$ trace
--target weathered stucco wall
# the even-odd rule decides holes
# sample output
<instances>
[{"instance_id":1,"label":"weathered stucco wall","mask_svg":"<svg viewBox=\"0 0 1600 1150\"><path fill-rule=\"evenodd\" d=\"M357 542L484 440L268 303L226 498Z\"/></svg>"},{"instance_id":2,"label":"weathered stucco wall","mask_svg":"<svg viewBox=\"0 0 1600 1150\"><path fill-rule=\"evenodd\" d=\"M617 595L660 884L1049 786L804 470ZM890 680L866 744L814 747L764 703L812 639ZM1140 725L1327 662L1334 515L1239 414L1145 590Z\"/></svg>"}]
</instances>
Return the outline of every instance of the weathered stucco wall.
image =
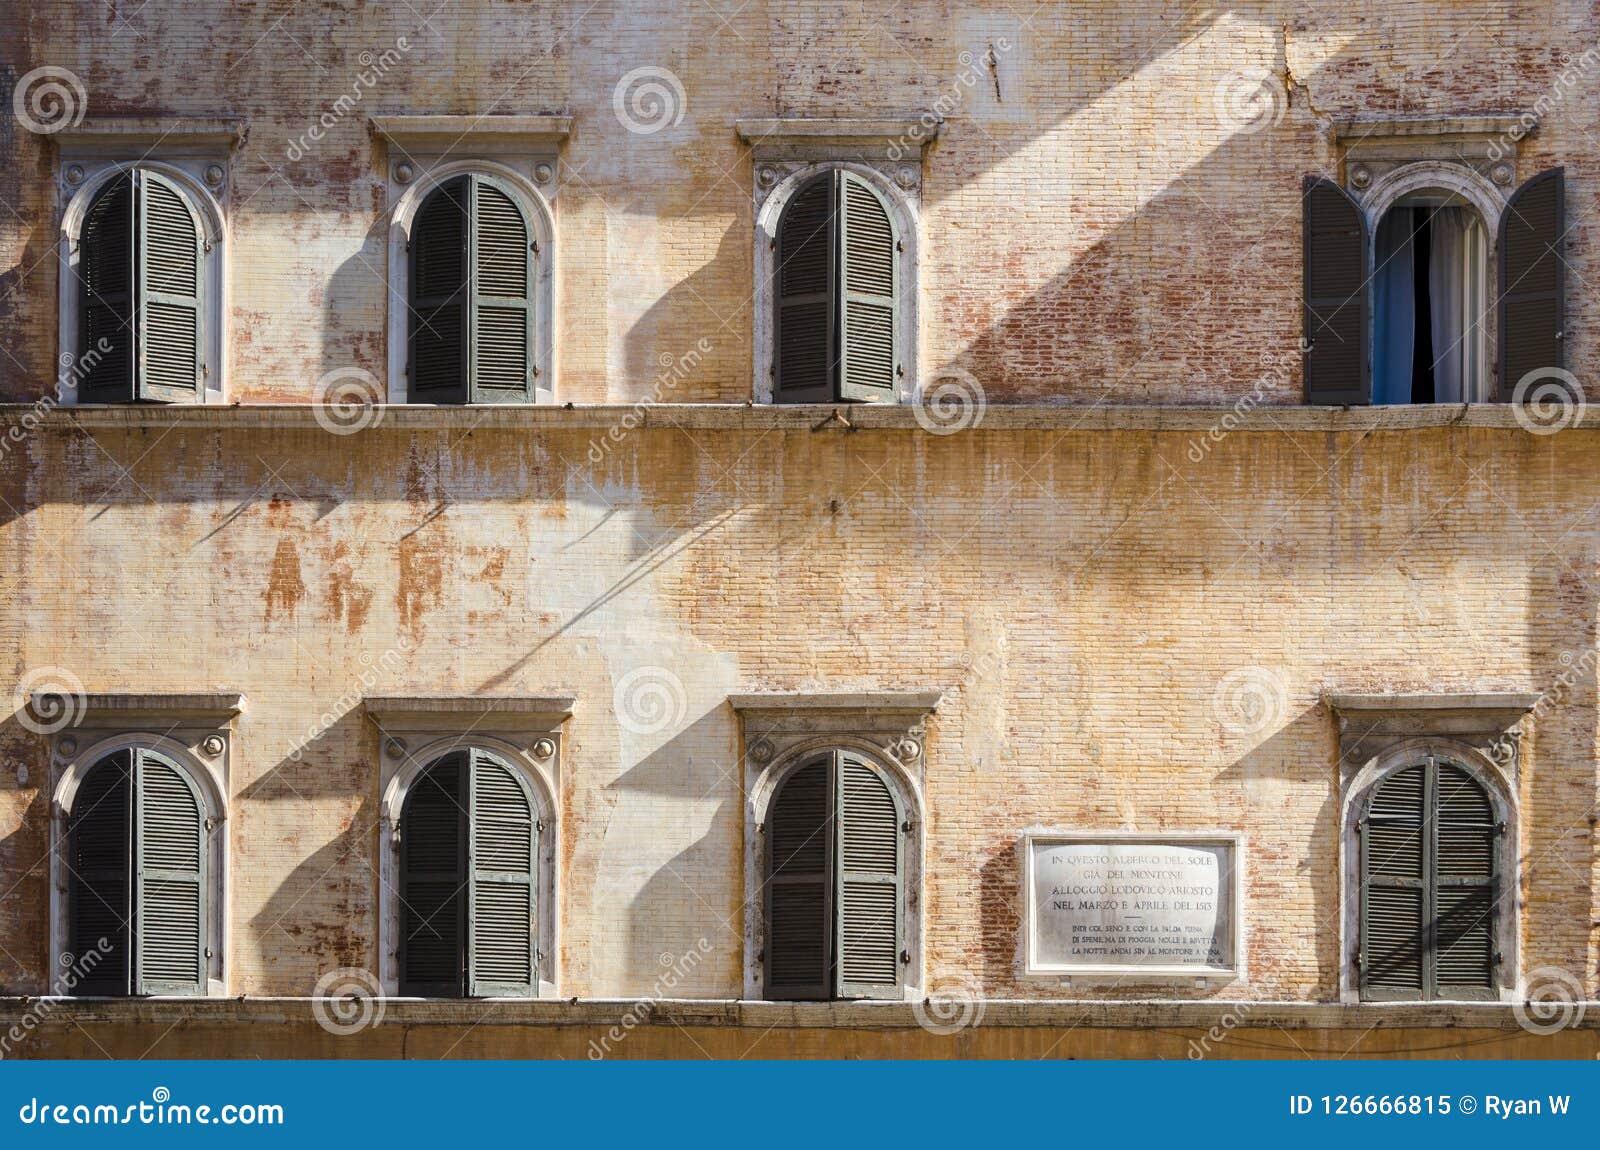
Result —
<instances>
[{"instance_id":1,"label":"weathered stucco wall","mask_svg":"<svg viewBox=\"0 0 1600 1150\"><path fill-rule=\"evenodd\" d=\"M37 0L0 15L0 61L14 78L42 65L68 69L81 79L90 116L149 113L243 117L249 133L231 168L230 400L305 401L325 372L356 366L384 378L385 161L366 124L375 113L572 114L557 209L559 400L624 402L650 395L662 355L683 356L704 337L712 349L663 399L743 401L750 396L752 165L732 126L737 117L941 112L949 122L924 159L923 365L971 369L995 401L1219 402L1255 392L1267 403L1299 402L1298 368L1260 381L1262 354L1281 355L1299 345L1300 181L1338 161L1328 124L1342 117L1544 111L1542 128L1522 145L1521 174L1564 163L1573 225L1566 244L1575 285L1592 281L1596 147L1589 127L1600 114L1600 58L1580 55L1595 43L1593 5L1575 0L1443 5L1414 3L1046 4L1014 13L981 2L863 3L757 0L726 12L691 0L453 4L423 22L405 6L153 1L130 12L90 0ZM52 143L3 117L0 140L0 396L27 400L47 393L55 376L56 197ZM614 109L618 81L637 68L667 68L681 85L658 132L630 132ZM1569 311L1568 366L1589 381L1600 345L1600 303L1577 291ZM357 80L404 37L408 48L367 87ZM326 113L334 120L321 140L296 148Z\"/></svg>"},{"instance_id":2,"label":"weathered stucco wall","mask_svg":"<svg viewBox=\"0 0 1600 1150\"><path fill-rule=\"evenodd\" d=\"M1026 828L1242 829L1247 839L1248 983L1162 989L1162 994L1326 1000L1338 997L1337 740L1324 692L1525 690L1559 695L1530 725L1521 791L1523 968L1558 965L1595 986L1596 933L1594 631L1595 433L1446 428L1354 433L1236 431L1191 463L1192 432L979 430L943 438L913 431L637 429L592 464L596 420L569 429L407 429L401 415L352 437L284 427L219 432L183 424L69 432L64 417L5 458L7 639L15 672L61 666L92 690L241 690L249 697L232 752L230 994L307 995L323 971L375 963L378 745L354 700L362 694L573 693L562 775L560 993L591 998L659 994L660 956L706 951L677 993L726 999L741 994L743 822L739 732L728 694L762 689L938 688L945 693L927 740L927 974L967 977L995 997L1059 997L1060 986L1019 979L1018 836ZM13 991L41 989L45 952L46 754L14 718L5 728L0 982ZM619 684L639 669L666 683L670 720L650 735L630 730ZM1241 736L1225 683L1242 671L1267 711L1260 733ZM1151 987L1124 983L1093 994L1147 996Z\"/></svg>"}]
</instances>

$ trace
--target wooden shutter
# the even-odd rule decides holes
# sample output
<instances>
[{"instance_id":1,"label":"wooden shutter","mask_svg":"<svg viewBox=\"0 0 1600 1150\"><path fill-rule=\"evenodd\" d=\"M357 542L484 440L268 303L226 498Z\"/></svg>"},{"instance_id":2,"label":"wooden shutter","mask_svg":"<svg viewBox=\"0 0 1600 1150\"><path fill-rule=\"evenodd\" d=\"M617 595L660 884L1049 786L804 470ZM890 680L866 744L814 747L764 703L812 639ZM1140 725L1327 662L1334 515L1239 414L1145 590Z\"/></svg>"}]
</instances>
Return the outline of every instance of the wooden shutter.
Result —
<instances>
[{"instance_id":1,"label":"wooden shutter","mask_svg":"<svg viewBox=\"0 0 1600 1150\"><path fill-rule=\"evenodd\" d=\"M842 292L839 397L859 401L893 400L897 375L896 337L896 237L888 209L874 188L853 173L840 172L839 226L842 263Z\"/></svg>"},{"instance_id":2,"label":"wooden shutter","mask_svg":"<svg viewBox=\"0 0 1600 1150\"><path fill-rule=\"evenodd\" d=\"M426 997L462 997L464 986L466 877L465 873L467 757L463 751L446 755L426 768L409 790L402 811L400 833L400 994Z\"/></svg>"},{"instance_id":3,"label":"wooden shutter","mask_svg":"<svg viewBox=\"0 0 1600 1150\"><path fill-rule=\"evenodd\" d=\"M1369 404L1371 396L1369 347L1370 301L1368 266L1369 237L1364 212L1338 184L1325 178L1307 178L1303 198L1303 321L1305 394L1307 404Z\"/></svg>"},{"instance_id":4,"label":"wooden shutter","mask_svg":"<svg viewBox=\"0 0 1600 1150\"><path fill-rule=\"evenodd\" d=\"M898 997L901 979L902 913L900 828L901 813L893 791L877 770L855 755L835 754L837 809L837 860L836 874L837 940L836 995L841 998Z\"/></svg>"},{"instance_id":5,"label":"wooden shutter","mask_svg":"<svg viewBox=\"0 0 1600 1150\"><path fill-rule=\"evenodd\" d=\"M473 176L471 219L471 321L472 403L528 403L533 395L534 310L532 303L533 269L530 226L517 201L505 185L487 177Z\"/></svg>"},{"instance_id":6,"label":"wooden shutter","mask_svg":"<svg viewBox=\"0 0 1600 1150\"><path fill-rule=\"evenodd\" d=\"M783 404L832 401L838 354L836 275L835 207L838 172L831 172L818 176L800 189L786 206L778 228L774 386L774 400Z\"/></svg>"},{"instance_id":7,"label":"wooden shutter","mask_svg":"<svg viewBox=\"0 0 1600 1150\"><path fill-rule=\"evenodd\" d=\"M538 855L538 829L534 801L524 781L512 767L491 755L475 750L470 753L470 831L469 994L476 996L532 996L538 981L537 962L536 870Z\"/></svg>"},{"instance_id":8,"label":"wooden shutter","mask_svg":"<svg viewBox=\"0 0 1600 1150\"><path fill-rule=\"evenodd\" d=\"M470 364L468 356L469 308L469 210L470 180L463 175L443 184L428 196L416 215L409 242L411 262L409 383L408 396L413 403L466 403L469 397Z\"/></svg>"},{"instance_id":9,"label":"wooden shutter","mask_svg":"<svg viewBox=\"0 0 1600 1150\"><path fill-rule=\"evenodd\" d=\"M1366 817L1361 825L1362 883L1361 985L1363 998L1374 1000L1423 998L1425 989L1424 954L1427 896L1426 818L1427 768L1420 764L1397 771L1376 786Z\"/></svg>"},{"instance_id":10,"label":"wooden shutter","mask_svg":"<svg viewBox=\"0 0 1600 1150\"><path fill-rule=\"evenodd\" d=\"M1529 372L1564 367L1565 225L1564 168L1553 168L1528 180L1510 197L1501 219L1498 245L1499 295L1498 333L1499 363L1498 400L1509 402L1519 381Z\"/></svg>"},{"instance_id":11,"label":"wooden shutter","mask_svg":"<svg viewBox=\"0 0 1600 1150\"><path fill-rule=\"evenodd\" d=\"M766 826L767 850L765 970L765 994L772 999L821 1000L832 995L833 885L831 879L834 768L831 754L808 762L791 773L774 796Z\"/></svg>"},{"instance_id":12,"label":"wooden shutter","mask_svg":"<svg viewBox=\"0 0 1600 1150\"><path fill-rule=\"evenodd\" d=\"M131 993L132 897L131 874L133 801L132 752L123 750L98 761L86 774L74 799L68 834L69 947L80 973L72 992L79 995L126 995ZM109 953L98 953L102 939L109 943ZM92 954L96 955L89 967L83 959Z\"/></svg>"},{"instance_id":13,"label":"wooden shutter","mask_svg":"<svg viewBox=\"0 0 1600 1150\"><path fill-rule=\"evenodd\" d=\"M89 403L128 402L134 398L134 285L137 263L134 249L137 224L133 176L125 172L109 182L98 194L88 209L79 237L79 334L77 345L80 401Z\"/></svg>"},{"instance_id":14,"label":"wooden shutter","mask_svg":"<svg viewBox=\"0 0 1600 1150\"><path fill-rule=\"evenodd\" d=\"M1494 933L1496 889L1495 864L1498 830L1488 793L1462 766L1446 762L1437 762L1435 787L1434 948L1434 988L1436 996L1449 999L1489 999L1495 997L1497 948Z\"/></svg>"},{"instance_id":15,"label":"wooden shutter","mask_svg":"<svg viewBox=\"0 0 1600 1150\"><path fill-rule=\"evenodd\" d=\"M135 921L136 993L159 995L204 995L207 985L205 872L208 837L204 804L193 782L184 771L150 751L135 751Z\"/></svg>"},{"instance_id":16,"label":"wooden shutter","mask_svg":"<svg viewBox=\"0 0 1600 1150\"><path fill-rule=\"evenodd\" d=\"M187 201L170 179L142 169L134 175L139 206L138 275L136 322L139 385L138 399L166 402L194 402L201 396L201 229Z\"/></svg>"},{"instance_id":17,"label":"wooden shutter","mask_svg":"<svg viewBox=\"0 0 1600 1150\"><path fill-rule=\"evenodd\" d=\"M1464 767L1432 758L1394 773L1376 787L1362 828L1362 997L1371 1000L1430 999L1494 999L1498 959L1495 934L1497 887L1496 856L1499 831L1488 794Z\"/></svg>"}]
</instances>

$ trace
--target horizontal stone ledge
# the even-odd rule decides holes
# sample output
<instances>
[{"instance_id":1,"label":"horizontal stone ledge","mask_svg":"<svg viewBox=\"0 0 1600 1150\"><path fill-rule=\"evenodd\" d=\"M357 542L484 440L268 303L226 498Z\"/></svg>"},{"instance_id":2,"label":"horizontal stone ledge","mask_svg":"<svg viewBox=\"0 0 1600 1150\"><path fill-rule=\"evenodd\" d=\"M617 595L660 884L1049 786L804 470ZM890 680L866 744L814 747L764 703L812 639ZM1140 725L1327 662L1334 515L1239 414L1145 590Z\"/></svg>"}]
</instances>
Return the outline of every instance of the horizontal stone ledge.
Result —
<instances>
[{"instance_id":1,"label":"horizontal stone ledge","mask_svg":"<svg viewBox=\"0 0 1600 1150\"><path fill-rule=\"evenodd\" d=\"M1269 1001L1145 999L1130 1001L988 999L977 1002L954 1001L929 1007L907 1002L782 1003L735 1000L563 999L446 1001L390 998L384 1001L383 1026L687 1026L807 1029L910 1030L922 1027L921 1018L965 1017L982 1027L1135 1029L1170 1028L1207 1030L1213 1027L1356 1030L1410 1028L1458 1028L1491 1031L1517 1031L1519 1010L1510 1003L1416 1003L1352 1004ZM310 998L148 999L40 999L0 997L0 1033L30 1014L43 1026L107 1023L166 1025L185 1023L202 1025L304 1023L314 1020ZM1573 1029L1600 1030L1600 1002L1587 1002Z\"/></svg>"},{"instance_id":2,"label":"horizontal stone ledge","mask_svg":"<svg viewBox=\"0 0 1600 1150\"><path fill-rule=\"evenodd\" d=\"M352 440L385 432L437 429L464 433L471 430L590 431L602 451L620 445L630 430L677 429L700 431L812 431L818 434L847 434L860 431L904 431L933 438L959 439L962 434L1037 430L1062 432L1133 431L1188 433L1198 438L1235 432L1363 433L1456 427L1506 430L1535 439L1512 406L1494 404L1358 407L1263 406L1239 413L1229 406L989 404L980 415L945 421L934 411L907 405L779 405L670 403L643 405L497 405L466 407L386 405L359 431L344 433ZM349 421L313 404L174 405L96 405L44 408L37 404L0 404L0 435L16 437L38 430L155 428L262 429L327 429ZM1564 431L1600 429L1600 404L1594 404Z\"/></svg>"}]
</instances>

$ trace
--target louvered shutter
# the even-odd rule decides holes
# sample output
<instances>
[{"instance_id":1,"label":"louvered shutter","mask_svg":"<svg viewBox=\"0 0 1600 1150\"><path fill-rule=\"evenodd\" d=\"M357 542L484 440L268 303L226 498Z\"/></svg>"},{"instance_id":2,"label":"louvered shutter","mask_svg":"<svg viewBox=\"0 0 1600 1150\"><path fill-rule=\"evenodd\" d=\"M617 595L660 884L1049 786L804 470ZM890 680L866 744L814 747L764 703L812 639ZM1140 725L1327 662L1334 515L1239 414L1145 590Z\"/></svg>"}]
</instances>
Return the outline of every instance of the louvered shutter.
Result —
<instances>
[{"instance_id":1,"label":"louvered shutter","mask_svg":"<svg viewBox=\"0 0 1600 1150\"><path fill-rule=\"evenodd\" d=\"M469 993L473 996L532 996L537 983L536 889L535 876L538 854L537 820L533 799L525 783L511 766L482 751L470 752L470 832Z\"/></svg>"},{"instance_id":2,"label":"louvered shutter","mask_svg":"<svg viewBox=\"0 0 1600 1150\"><path fill-rule=\"evenodd\" d=\"M821 1000L832 996L832 942L833 928L831 867L834 766L832 756L825 756L800 766L785 779L772 802L766 828L767 850L765 972L765 993L769 999Z\"/></svg>"},{"instance_id":3,"label":"louvered shutter","mask_svg":"<svg viewBox=\"0 0 1600 1150\"><path fill-rule=\"evenodd\" d=\"M853 173L840 172L841 184L839 213L843 290L840 380L840 394L843 399L866 401L893 400L896 380L896 237L887 206L873 188Z\"/></svg>"},{"instance_id":4,"label":"louvered shutter","mask_svg":"<svg viewBox=\"0 0 1600 1150\"><path fill-rule=\"evenodd\" d=\"M1427 767L1421 764L1397 771L1375 787L1367 815L1361 826L1362 871L1361 908L1362 925L1360 970L1363 999L1376 1000L1417 999L1425 994L1424 945L1428 903L1426 827Z\"/></svg>"},{"instance_id":5,"label":"louvered shutter","mask_svg":"<svg viewBox=\"0 0 1600 1150\"><path fill-rule=\"evenodd\" d=\"M469 396L470 365L468 356L469 304L469 178L464 176L448 181L432 192L418 211L409 239L411 267L410 304L410 401L425 403L466 403Z\"/></svg>"},{"instance_id":6,"label":"louvered shutter","mask_svg":"<svg viewBox=\"0 0 1600 1150\"><path fill-rule=\"evenodd\" d=\"M471 255L471 317L472 403L527 403L533 395L534 312L531 289L534 273L530 227L520 206L505 185L488 177L472 176Z\"/></svg>"},{"instance_id":7,"label":"louvered shutter","mask_svg":"<svg viewBox=\"0 0 1600 1150\"><path fill-rule=\"evenodd\" d=\"M172 181L156 173L141 170L134 175L139 204L139 269L136 325L140 399L165 402L195 402L201 394L201 312L200 307L201 229L187 202Z\"/></svg>"},{"instance_id":8,"label":"louvered shutter","mask_svg":"<svg viewBox=\"0 0 1600 1150\"><path fill-rule=\"evenodd\" d=\"M902 944L900 810L893 792L878 770L852 754L836 754L837 834L838 859L836 873L837 940L836 993L840 998L899 997Z\"/></svg>"},{"instance_id":9,"label":"louvered shutter","mask_svg":"<svg viewBox=\"0 0 1600 1150\"><path fill-rule=\"evenodd\" d=\"M400 994L424 997L462 997L465 960L466 853L467 753L457 752L442 757L424 770L408 792L402 811L400 833Z\"/></svg>"},{"instance_id":10,"label":"louvered shutter","mask_svg":"<svg viewBox=\"0 0 1600 1150\"><path fill-rule=\"evenodd\" d=\"M135 345L133 311L134 285L137 264L134 247L137 223L133 176L126 172L109 182L90 205L79 238L80 331L78 340L79 400L88 403L128 402L134 398Z\"/></svg>"},{"instance_id":11,"label":"louvered shutter","mask_svg":"<svg viewBox=\"0 0 1600 1150\"><path fill-rule=\"evenodd\" d=\"M1494 934L1496 888L1495 861L1498 831L1489 795L1471 774L1459 765L1441 762L1435 764L1434 963L1434 988L1437 996L1448 999L1488 999L1496 997L1496 944Z\"/></svg>"},{"instance_id":12,"label":"louvered shutter","mask_svg":"<svg viewBox=\"0 0 1600 1150\"><path fill-rule=\"evenodd\" d=\"M74 799L69 828L69 947L81 974L71 992L80 995L128 995L131 991L132 897L131 870L133 802L132 752L123 750L97 762L85 776ZM102 938L109 944L109 953L98 954Z\"/></svg>"},{"instance_id":13,"label":"louvered shutter","mask_svg":"<svg viewBox=\"0 0 1600 1150\"><path fill-rule=\"evenodd\" d=\"M834 382L837 354L835 205L839 173L829 171L801 187L786 207L778 229L774 396L779 403L825 402L834 399Z\"/></svg>"},{"instance_id":14,"label":"louvered shutter","mask_svg":"<svg viewBox=\"0 0 1600 1150\"><path fill-rule=\"evenodd\" d=\"M1363 210L1332 180L1308 177L1303 194L1303 319L1305 395L1307 403L1321 405L1370 403L1371 392L1369 364L1370 296L1368 281L1368 230Z\"/></svg>"},{"instance_id":15,"label":"louvered shutter","mask_svg":"<svg viewBox=\"0 0 1600 1150\"><path fill-rule=\"evenodd\" d=\"M207 983L205 882L207 835L205 809L197 788L184 771L150 751L135 751L135 945L138 994L160 995L204 995Z\"/></svg>"},{"instance_id":16,"label":"louvered shutter","mask_svg":"<svg viewBox=\"0 0 1600 1150\"><path fill-rule=\"evenodd\" d=\"M1511 401L1517 384L1530 372L1564 367L1565 232L1564 168L1553 168L1533 177L1514 192L1501 217L1498 250L1499 286L1498 344L1499 348L1499 401Z\"/></svg>"}]
</instances>

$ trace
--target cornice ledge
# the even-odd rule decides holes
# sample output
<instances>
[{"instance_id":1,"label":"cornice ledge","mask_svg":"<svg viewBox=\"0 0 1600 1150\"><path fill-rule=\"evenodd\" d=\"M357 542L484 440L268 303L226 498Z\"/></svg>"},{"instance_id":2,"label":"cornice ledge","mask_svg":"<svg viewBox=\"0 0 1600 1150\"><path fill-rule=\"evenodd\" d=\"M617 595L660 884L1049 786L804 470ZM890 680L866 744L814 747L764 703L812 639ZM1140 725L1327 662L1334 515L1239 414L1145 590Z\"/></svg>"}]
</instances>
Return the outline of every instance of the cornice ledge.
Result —
<instances>
[{"instance_id":1,"label":"cornice ledge","mask_svg":"<svg viewBox=\"0 0 1600 1150\"><path fill-rule=\"evenodd\" d=\"M61 149L69 151L115 148L150 147L160 144L237 148L247 137L247 123L242 118L222 117L188 117L132 115L93 117L55 132L53 138Z\"/></svg>"},{"instance_id":2,"label":"cornice ledge","mask_svg":"<svg viewBox=\"0 0 1600 1150\"><path fill-rule=\"evenodd\" d=\"M938 690L870 691L848 692L755 692L730 694L727 699L736 712L783 712L829 710L852 710L878 713L907 712L923 715L935 712L943 693Z\"/></svg>"},{"instance_id":3,"label":"cornice ledge","mask_svg":"<svg viewBox=\"0 0 1600 1150\"><path fill-rule=\"evenodd\" d=\"M49 691L36 691L30 697L28 707L34 719L49 725L57 724L64 714L74 714L71 727L136 727L153 720L164 726L187 724L225 726L246 709L246 698L241 692L186 693L109 692L73 694Z\"/></svg>"},{"instance_id":4,"label":"cornice ledge","mask_svg":"<svg viewBox=\"0 0 1600 1150\"><path fill-rule=\"evenodd\" d=\"M1357 118L1335 121L1333 127L1336 138L1341 142L1378 138L1456 136L1477 136L1490 137L1515 133L1519 139L1533 134L1540 124L1537 117L1521 113L1494 113L1481 115L1425 117Z\"/></svg>"},{"instance_id":5,"label":"cornice ledge","mask_svg":"<svg viewBox=\"0 0 1600 1150\"><path fill-rule=\"evenodd\" d=\"M777 143L889 144L907 141L923 145L937 137L944 121L936 114L848 118L802 117L746 118L735 120L735 130L742 141L750 145Z\"/></svg>"},{"instance_id":6,"label":"cornice ledge","mask_svg":"<svg viewBox=\"0 0 1600 1150\"><path fill-rule=\"evenodd\" d=\"M513 143L548 144L562 141L571 133L572 117L568 115L463 115L430 114L426 115L373 115L369 117L369 130L373 136L403 146L431 138L447 137L453 141L461 138L494 140Z\"/></svg>"},{"instance_id":7,"label":"cornice ledge","mask_svg":"<svg viewBox=\"0 0 1600 1150\"><path fill-rule=\"evenodd\" d=\"M368 696L363 699L363 708L368 718L385 732L465 727L484 731L550 729L557 727L572 714L576 699L570 695L532 696L411 695L407 696Z\"/></svg>"},{"instance_id":8,"label":"cornice ledge","mask_svg":"<svg viewBox=\"0 0 1600 1150\"><path fill-rule=\"evenodd\" d=\"M1526 713L1533 710L1542 696L1533 692L1437 693L1389 694L1327 693L1323 698L1336 713L1359 714L1366 716L1412 714L1419 712L1461 711Z\"/></svg>"}]
</instances>

